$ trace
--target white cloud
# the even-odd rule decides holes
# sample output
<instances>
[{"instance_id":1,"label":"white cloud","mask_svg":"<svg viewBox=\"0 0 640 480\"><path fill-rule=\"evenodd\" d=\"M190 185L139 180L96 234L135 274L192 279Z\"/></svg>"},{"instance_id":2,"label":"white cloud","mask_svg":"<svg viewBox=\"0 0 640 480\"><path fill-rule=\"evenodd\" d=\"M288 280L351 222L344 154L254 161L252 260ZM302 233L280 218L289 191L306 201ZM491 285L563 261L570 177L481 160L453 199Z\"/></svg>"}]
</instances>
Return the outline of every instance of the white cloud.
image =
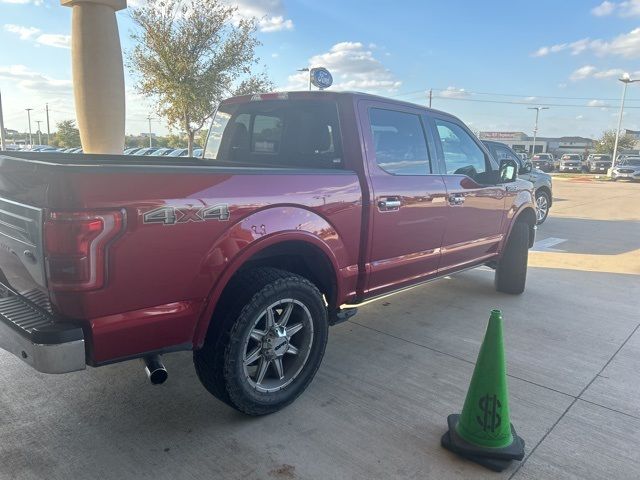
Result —
<instances>
[{"instance_id":1,"label":"white cloud","mask_svg":"<svg viewBox=\"0 0 640 480\"><path fill-rule=\"evenodd\" d=\"M286 17L285 9L282 0L224 0L227 5L237 8L237 21L241 18L248 19L256 18L258 24L258 28L260 32L268 33L293 29L294 25L293 21ZM143 6L147 0L127 0L128 6L133 8Z\"/></svg>"},{"instance_id":2,"label":"white cloud","mask_svg":"<svg viewBox=\"0 0 640 480\"><path fill-rule=\"evenodd\" d=\"M309 67L316 67L323 66L331 72L334 78L334 84L331 88L337 90L360 90L372 92L394 92L400 87L401 83L374 55L373 51L359 42L342 42L332 46L328 52L313 56L308 60ZM308 72L300 72L294 75L289 76L289 85L285 88L289 90L303 90L307 88L308 82Z\"/></svg>"},{"instance_id":3,"label":"white cloud","mask_svg":"<svg viewBox=\"0 0 640 480\"><path fill-rule=\"evenodd\" d=\"M621 69L607 69L609 70L598 71L593 74L594 78L603 79L615 77L619 78L620 77L625 73L625 71Z\"/></svg>"},{"instance_id":4,"label":"white cloud","mask_svg":"<svg viewBox=\"0 0 640 480\"><path fill-rule=\"evenodd\" d=\"M453 86L448 86L446 89L440 92L440 96L447 98L464 98L469 96L469 92L468 92L463 88L457 88Z\"/></svg>"},{"instance_id":5,"label":"white cloud","mask_svg":"<svg viewBox=\"0 0 640 480\"><path fill-rule=\"evenodd\" d=\"M541 47L531 55L537 57L547 56L552 53L556 53L569 50L572 55L578 55L586 51L590 51L599 56L621 56L627 58L635 58L640 57L640 26L627 33L621 34L610 40L596 39L592 40L588 38L569 43L565 43Z\"/></svg>"},{"instance_id":6,"label":"white cloud","mask_svg":"<svg viewBox=\"0 0 640 480\"><path fill-rule=\"evenodd\" d=\"M580 80L585 79L593 75L598 69L594 66L590 65L586 65L579 68L572 73L570 77L570 81L576 81Z\"/></svg>"},{"instance_id":7,"label":"white cloud","mask_svg":"<svg viewBox=\"0 0 640 480\"><path fill-rule=\"evenodd\" d=\"M596 16L606 16L612 14L616 7L615 3L608 1L603 1L599 6L595 7L591 10L591 13Z\"/></svg>"},{"instance_id":8,"label":"white cloud","mask_svg":"<svg viewBox=\"0 0 640 480\"><path fill-rule=\"evenodd\" d=\"M4 27L5 31L18 35L21 40L27 40L31 39L41 31L36 28L32 27L28 27L12 24L5 24Z\"/></svg>"},{"instance_id":9,"label":"white cloud","mask_svg":"<svg viewBox=\"0 0 640 480\"><path fill-rule=\"evenodd\" d=\"M640 16L640 0L628 0L619 2L604 1L598 6L592 9L591 13L596 16L607 16L613 14L615 11L621 17L627 17Z\"/></svg>"},{"instance_id":10,"label":"white cloud","mask_svg":"<svg viewBox=\"0 0 640 480\"><path fill-rule=\"evenodd\" d=\"M239 15L245 18L257 18L259 30L262 32L268 33L286 30L293 30L294 24L292 20L286 17L285 9L282 0L229 0L229 4L237 7Z\"/></svg>"},{"instance_id":11,"label":"white cloud","mask_svg":"<svg viewBox=\"0 0 640 480\"><path fill-rule=\"evenodd\" d=\"M0 0L0 3L13 4L27 4L31 3L31 0Z\"/></svg>"},{"instance_id":12,"label":"white cloud","mask_svg":"<svg viewBox=\"0 0 640 480\"><path fill-rule=\"evenodd\" d=\"M628 72L620 68L613 68L604 70L600 70L591 65L586 65L576 70L571 74L570 79L573 81L583 80L589 78L601 79L620 78L626 74L634 78L640 77L640 71L634 72Z\"/></svg>"},{"instance_id":13,"label":"white cloud","mask_svg":"<svg viewBox=\"0 0 640 480\"><path fill-rule=\"evenodd\" d=\"M578 115L574 118L577 120L583 120L584 118L584 116L582 115Z\"/></svg>"},{"instance_id":14,"label":"white cloud","mask_svg":"<svg viewBox=\"0 0 640 480\"><path fill-rule=\"evenodd\" d=\"M640 0L630 0L628 1L624 1L619 4L620 14L622 17L640 16Z\"/></svg>"},{"instance_id":15,"label":"white cloud","mask_svg":"<svg viewBox=\"0 0 640 480\"><path fill-rule=\"evenodd\" d=\"M4 24L4 30L10 33L16 34L21 40L28 41L32 41L36 44L60 48L70 48L71 39L70 35L44 33L38 28L12 24Z\"/></svg>"},{"instance_id":16,"label":"white cloud","mask_svg":"<svg viewBox=\"0 0 640 480\"><path fill-rule=\"evenodd\" d=\"M292 20L286 19L282 16L276 16L272 17L266 17L262 18L259 22L259 27L260 31L265 32L274 32L284 30L292 30L294 27Z\"/></svg>"},{"instance_id":17,"label":"white cloud","mask_svg":"<svg viewBox=\"0 0 640 480\"><path fill-rule=\"evenodd\" d=\"M597 100L593 99L595 100L590 100L587 104L587 106L592 107L605 107L609 105L604 101L602 100Z\"/></svg>"},{"instance_id":18,"label":"white cloud","mask_svg":"<svg viewBox=\"0 0 640 480\"><path fill-rule=\"evenodd\" d=\"M72 84L71 80L65 80L55 79L34 71L30 70L24 65L12 65L10 66L0 66L0 80L7 80L15 83L19 87L25 90L45 95L70 95L72 92Z\"/></svg>"},{"instance_id":19,"label":"white cloud","mask_svg":"<svg viewBox=\"0 0 640 480\"><path fill-rule=\"evenodd\" d=\"M42 34L37 37L36 42L39 44L53 47L62 48L70 48L71 42L71 36L62 34Z\"/></svg>"}]
</instances>

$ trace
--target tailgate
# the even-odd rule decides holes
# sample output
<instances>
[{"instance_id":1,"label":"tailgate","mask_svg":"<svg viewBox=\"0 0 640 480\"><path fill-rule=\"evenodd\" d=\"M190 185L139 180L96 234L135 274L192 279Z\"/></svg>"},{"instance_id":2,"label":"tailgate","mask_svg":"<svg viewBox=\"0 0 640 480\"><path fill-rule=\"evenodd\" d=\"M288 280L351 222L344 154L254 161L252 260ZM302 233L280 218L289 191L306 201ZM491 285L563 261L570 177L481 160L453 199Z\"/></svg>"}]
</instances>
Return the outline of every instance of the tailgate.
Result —
<instances>
[{"instance_id":1,"label":"tailgate","mask_svg":"<svg viewBox=\"0 0 640 480\"><path fill-rule=\"evenodd\" d=\"M8 283L13 289L33 298L35 302L41 305L48 302L47 296L44 292L46 286L42 237L43 213L42 209L20 203L4 198L0 198L0 269L2 273L0 281Z\"/></svg>"}]
</instances>

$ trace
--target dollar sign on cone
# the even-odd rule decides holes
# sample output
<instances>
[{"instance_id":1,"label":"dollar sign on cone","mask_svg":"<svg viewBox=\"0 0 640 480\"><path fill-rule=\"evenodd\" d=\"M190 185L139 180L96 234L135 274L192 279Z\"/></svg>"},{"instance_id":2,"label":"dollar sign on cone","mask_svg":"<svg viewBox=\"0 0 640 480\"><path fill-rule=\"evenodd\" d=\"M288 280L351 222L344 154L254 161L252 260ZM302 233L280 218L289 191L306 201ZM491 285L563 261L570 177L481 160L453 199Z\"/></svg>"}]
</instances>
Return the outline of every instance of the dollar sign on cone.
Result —
<instances>
[{"instance_id":1,"label":"dollar sign on cone","mask_svg":"<svg viewBox=\"0 0 640 480\"><path fill-rule=\"evenodd\" d=\"M501 417L498 412L502 406L496 395L486 395L480 398L479 403L479 408L484 413L482 417L478 416L476 417L478 422L484 431L496 432L494 431L501 426Z\"/></svg>"}]
</instances>

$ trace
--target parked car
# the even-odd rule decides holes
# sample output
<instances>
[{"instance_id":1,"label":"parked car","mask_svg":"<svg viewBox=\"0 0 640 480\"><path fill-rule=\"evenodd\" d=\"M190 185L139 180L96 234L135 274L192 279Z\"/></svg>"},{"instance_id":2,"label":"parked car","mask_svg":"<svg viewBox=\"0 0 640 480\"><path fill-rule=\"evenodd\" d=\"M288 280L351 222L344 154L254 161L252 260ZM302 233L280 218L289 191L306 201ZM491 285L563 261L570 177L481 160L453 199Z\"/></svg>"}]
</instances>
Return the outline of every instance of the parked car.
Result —
<instances>
[{"instance_id":1,"label":"parked car","mask_svg":"<svg viewBox=\"0 0 640 480\"><path fill-rule=\"evenodd\" d=\"M554 163L552 155L547 153L540 153L534 155L531 160L533 167L538 169L544 172L549 172L554 170Z\"/></svg>"},{"instance_id":2,"label":"parked car","mask_svg":"<svg viewBox=\"0 0 640 480\"><path fill-rule=\"evenodd\" d=\"M203 149L201 148L196 148L194 149L193 150L192 157L197 158L198 158L202 157L203 153Z\"/></svg>"},{"instance_id":3,"label":"parked car","mask_svg":"<svg viewBox=\"0 0 640 480\"><path fill-rule=\"evenodd\" d=\"M533 184L536 207L536 216L538 225L542 224L546 219L553 202L552 187L552 176L534 167L537 156L546 154L536 154L533 158L533 162L526 161L522 161L514 150L504 144L499 142L483 140L483 142L495 159L499 162L504 159L511 159L517 162L519 166L519 178L529 181Z\"/></svg>"},{"instance_id":4,"label":"parked car","mask_svg":"<svg viewBox=\"0 0 640 480\"><path fill-rule=\"evenodd\" d=\"M585 166L587 172L593 173L602 172L607 172L612 164L610 155L600 154L593 154L588 156Z\"/></svg>"},{"instance_id":5,"label":"parked car","mask_svg":"<svg viewBox=\"0 0 640 480\"><path fill-rule=\"evenodd\" d=\"M573 171L578 172L582 172L582 159L581 155L577 154L565 154L560 158L559 165L559 172L571 172Z\"/></svg>"},{"instance_id":6,"label":"parked car","mask_svg":"<svg viewBox=\"0 0 640 480\"><path fill-rule=\"evenodd\" d=\"M144 147L146 148L142 148L137 151L133 153L133 155L138 156L146 156L150 155L159 149L156 147Z\"/></svg>"},{"instance_id":7,"label":"parked car","mask_svg":"<svg viewBox=\"0 0 640 480\"><path fill-rule=\"evenodd\" d=\"M32 145L29 150L33 152L37 152L52 151L56 150L56 148L52 146L46 145Z\"/></svg>"},{"instance_id":8,"label":"parked car","mask_svg":"<svg viewBox=\"0 0 640 480\"><path fill-rule=\"evenodd\" d=\"M132 155L134 154L142 148L140 147L134 147L126 149L125 149L123 153L125 155Z\"/></svg>"},{"instance_id":9,"label":"parked car","mask_svg":"<svg viewBox=\"0 0 640 480\"><path fill-rule=\"evenodd\" d=\"M160 148L150 154L153 156L165 156L170 154L175 149L169 148Z\"/></svg>"},{"instance_id":10,"label":"parked car","mask_svg":"<svg viewBox=\"0 0 640 480\"><path fill-rule=\"evenodd\" d=\"M236 409L255 416L274 412L291 403L309 385L321 363L328 337L328 326L351 318L359 304L471 267L488 265L495 269L495 286L501 293L520 294L525 290L528 250L534 243L536 217L532 183L517 178L517 164L508 158L498 163L459 118L416 105L364 94L319 91L240 96L221 103L215 116L204 159L113 155L48 156L26 152L0 154L0 206L2 210L0 263L3 297L0 301L0 346L43 373L63 373L143 357L151 382L160 383L168 377L159 354L192 349L197 376L209 392ZM6 381L3 389L20 387Z\"/></svg>"},{"instance_id":11,"label":"parked car","mask_svg":"<svg viewBox=\"0 0 640 480\"><path fill-rule=\"evenodd\" d=\"M633 181L636 180L640 180L640 156L634 157L629 156L621 160L620 163L616 163L615 167L612 170L611 176L612 180L616 181L620 179L624 179Z\"/></svg>"},{"instance_id":12,"label":"parked car","mask_svg":"<svg viewBox=\"0 0 640 480\"><path fill-rule=\"evenodd\" d=\"M173 150L170 154L169 152L168 156L175 157L183 157L188 155L188 149L186 148L180 148Z\"/></svg>"}]
</instances>

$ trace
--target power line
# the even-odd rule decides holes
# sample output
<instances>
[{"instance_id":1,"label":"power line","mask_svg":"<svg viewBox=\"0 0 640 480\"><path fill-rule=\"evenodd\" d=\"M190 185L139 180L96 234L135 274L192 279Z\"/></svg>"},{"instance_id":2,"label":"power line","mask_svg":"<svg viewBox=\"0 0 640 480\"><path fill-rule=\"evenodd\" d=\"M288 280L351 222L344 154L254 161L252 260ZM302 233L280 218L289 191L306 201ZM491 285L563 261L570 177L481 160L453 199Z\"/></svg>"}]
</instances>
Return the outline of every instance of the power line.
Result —
<instances>
[{"instance_id":1,"label":"power line","mask_svg":"<svg viewBox=\"0 0 640 480\"><path fill-rule=\"evenodd\" d=\"M539 95L522 95L502 93L489 92L467 91L464 92L470 94L483 95L502 96L506 97L529 98L545 98L554 99L577 100L591 100L610 101L614 101L618 102L620 98L604 98L582 97L557 96ZM445 91L451 91L447 89L433 89L433 90L442 92ZM640 101L640 99L636 99L635 101Z\"/></svg>"},{"instance_id":2,"label":"power line","mask_svg":"<svg viewBox=\"0 0 640 480\"><path fill-rule=\"evenodd\" d=\"M536 105L552 107L586 108L600 108L605 109L618 108L611 105L566 104L556 103L526 102L521 102L501 100L479 99L460 97L454 97L438 95L434 95L433 98L436 99L458 101L501 104L521 105L528 106L535 104ZM625 108L632 109L640 109L640 106L631 106ZM602 101L597 99L591 99L597 101Z\"/></svg>"}]
</instances>

